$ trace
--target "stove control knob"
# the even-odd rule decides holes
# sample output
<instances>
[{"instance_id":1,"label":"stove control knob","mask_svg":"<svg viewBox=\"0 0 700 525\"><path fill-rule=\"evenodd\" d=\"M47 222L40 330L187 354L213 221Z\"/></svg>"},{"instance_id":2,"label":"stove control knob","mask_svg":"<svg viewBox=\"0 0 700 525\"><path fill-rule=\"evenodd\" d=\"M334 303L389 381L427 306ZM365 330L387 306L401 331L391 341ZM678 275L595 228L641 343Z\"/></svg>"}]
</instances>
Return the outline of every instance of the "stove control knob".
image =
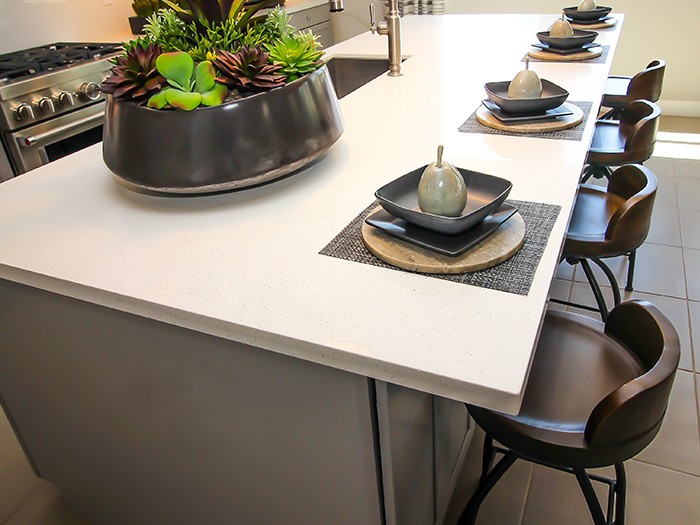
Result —
<instances>
[{"instance_id":1,"label":"stove control knob","mask_svg":"<svg viewBox=\"0 0 700 525\"><path fill-rule=\"evenodd\" d=\"M52 99L48 97L41 97L36 103L36 105L41 112L45 114L54 113L55 109L54 103Z\"/></svg>"},{"instance_id":2,"label":"stove control knob","mask_svg":"<svg viewBox=\"0 0 700 525\"><path fill-rule=\"evenodd\" d=\"M78 91L78 95L85 100L89 100L94 101L99 99L101 95L101 87L97 83L93 82L86 82L81 85Z\"/></svg>"},{"instance_id":3,"label":"stove control knob","mask_svg":"<svg viewBox=\"0 0 700 525\"><path fill-rule=\"evenodd\" d=\"M32 120L34 117L34 112L32 107L29 104L23 103L16 107L14 111L16 119L20 121L27 120Z\"/></svg>"},{"instance_id":4,"label":"stove control knob","mask_svg":"<svg viewBox=\"0 0 700 525\"><path fill-rule=\"evenodd\" d=\"M62 91L57 95L56 99L60 106L64 107L68 107L74 105L73 95L67 91Z\"/></svg>"}]
</instances>

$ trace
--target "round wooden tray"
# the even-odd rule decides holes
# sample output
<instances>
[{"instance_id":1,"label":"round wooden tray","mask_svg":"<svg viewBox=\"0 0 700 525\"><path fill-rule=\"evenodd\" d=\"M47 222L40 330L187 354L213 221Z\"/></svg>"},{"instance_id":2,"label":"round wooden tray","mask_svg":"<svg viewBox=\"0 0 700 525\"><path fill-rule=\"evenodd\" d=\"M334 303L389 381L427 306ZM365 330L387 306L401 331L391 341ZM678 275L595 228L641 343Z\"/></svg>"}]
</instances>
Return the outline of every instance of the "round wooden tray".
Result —
<instances>
[{"instance_id":1,"label":"round wooden tray","mask_svg":"<svg viewBox=\"0 0 700 525\"><path fill-rule=\"evenodd\" d=\"M455 274L472 272L492 267L508 259L517 253L522 246L525 236L525 222L519 213L515 213L490 236L482 242L460 255L453 257L434 252L395 238L365 223L362 224L362 238L369 251L388 264L410 271L421 273L446 274Z\"/></svg>"},{"instance_id":2,"label":"round wooden tray","mask_svg":"<svg viewBox=\"0 0 700 525\"><path fill-rule=\"evenodd\" d=\"M606 29L615 27L617 20L612 18L611 20L605 21L599 23L593 24L581 24L571 23L572 28L582 30L587 30Z\"/></svg>"},{"instance_id":3,"label":"round wooden tray","mask_svg":"<svg viewBox=\"0 0 700 525\"><path fill-rule=\"evenodd\" d=\"M525 123L506 123L502 122L497 118L485 107L481 106L476 112L476 117L479 122L486 126L497 130L524 133L536 133L558 131L571 128L582 122L583 118L583 110L574 104L564 103L565 107L574 113L568 116L557 117L551 120L538 121Z\"/></svg>"},{"instance_id":4,"label":"round wooden tray","mask_svg":"<svg viewBox=\"0 0 700 525\"><path fill-rule=\"evenodd\" d=\"M548 61L561 61L565 62L574 61L581 61L599 57L602 55L602 48L599 47L592 50L587 49L578 53L575 53L563 55L538 49L533 49L528 52L528 55L533 58Z\"/></svg>"}]
</instances>

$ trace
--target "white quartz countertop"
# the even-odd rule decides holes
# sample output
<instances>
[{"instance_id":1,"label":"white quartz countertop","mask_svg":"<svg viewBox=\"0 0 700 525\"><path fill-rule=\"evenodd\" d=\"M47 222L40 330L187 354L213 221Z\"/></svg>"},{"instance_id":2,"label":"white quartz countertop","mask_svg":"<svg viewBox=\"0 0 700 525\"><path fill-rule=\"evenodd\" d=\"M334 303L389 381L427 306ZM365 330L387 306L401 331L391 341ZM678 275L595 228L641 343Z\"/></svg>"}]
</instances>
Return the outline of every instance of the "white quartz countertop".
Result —
<instances>
[{"instance_id":1,"label":"white quartz countertop","mask_svg":"<svg viewBox=\"0 0 700 525\"><path fill-rule=\"evenodd\" d=\"M557 15L482 15L410 16L403 18L403 77L383 76L341 100L346 132L323 160L294 176L260 188L226 194L192 197L151 196L135 192L118 183L103 163L99 144L0 185L0 277L124 311L435 394L511 412L518 410L545 306L594 122L589 118L582 141L556 140L462 133L456 128L479 106L485 82L510 79L522 66L521 61L537 31L547 29ZM510 198L557 204L562 208L527 297L318 255L320 250L372 201L376 188L432 160L437 144L445 144L445 159L458 166L501 176L513 182ZM607 64L531 63L537 74L568 89L572 101L592 101L595 113L615 49L622 19L616 30L601 31L598 41L611 46ZM387 37L365 34L328 49L332 56L387 56Z\"/></svg>"}]
</instances>

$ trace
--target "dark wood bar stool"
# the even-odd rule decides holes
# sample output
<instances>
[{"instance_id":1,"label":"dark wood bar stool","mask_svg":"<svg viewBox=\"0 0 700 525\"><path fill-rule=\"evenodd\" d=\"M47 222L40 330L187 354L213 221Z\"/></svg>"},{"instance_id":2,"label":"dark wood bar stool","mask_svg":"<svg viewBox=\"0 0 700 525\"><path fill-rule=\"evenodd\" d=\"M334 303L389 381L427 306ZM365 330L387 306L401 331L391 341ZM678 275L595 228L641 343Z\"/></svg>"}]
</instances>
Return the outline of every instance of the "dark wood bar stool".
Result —
<instances>
[{"instance_id":1,"label":"dark wood bar stool","mask_svg":"<svg viewBox=\"0 0 700 525\"><path fill-rule=\"evenodd\" d=\"M651 156L654 150L661 111L655 103L644 100L636 100L626 105L623 109L619 120L597 120L593 136L586 160L587 165L584 169L581 182L585 182L592 176L596 178L609 177L612 167L632 163L641 164Z\"/></svg>"},{"instance_id":2,"label":"dark wood bar stool","mask_svg":"<svg viewBox=\"0 0 700 525\"><path fill-rule=\"evenodd\" d=\"M654 439L662 424L680 356L678 335L668 319L652 304L642 301L628 301L614 308L605 324L578 314L551 310L546 314L519 415L513 416L469 405L469 412L485 433L482 473L478 487L458 521L459 525L474 525L481 504L492 488L518 458L575 474L595 525L617 525L624 525L626 488L624 462L639 453ZM606 517L590 480L608 483L608 501ZM615 466L615 480L589 474L586 469ZM492 469L492 463L497 452L504 455ZM506 448L493 447L494 440Z\"/></svg>"},{"instance_id":3,"label":"dark wood bar stool","mask_svg":"<svg viewBox=\"0 0 700 525\"><path fill-rule=\"evenodd\" d=\"M623 108L632 101L642 99L657 103L661 95L666 64L664 60L654 60L648 64L646 68L632 77L624 76L610 76L607 80L604 94L601 102L603 106L611 109L600 118L607 119L619 119Z\"/></svg>"},{"instance_id":4,"label":"dark wood bar stool","mask_svg":"<svg viewBox=\"0 0 700 525\"><path fill-rule=\"evenodd\" d=\"M602 269L608 279L612 288L615 305L620 303L620 290L615 276L603 259L627 255L629 260L626 289L632 290L637 247L642 245L648 235L658 183L652 171L640 165L625 165L612 172L607 189L598 186L582 184L579 188L565 239L562 258L571 264L580 264L593 291L602 320L606 320L608 309L598 282L589 263L590 260ZM563 301L555 301L583 308L588 307Z\"/></svg>"}]
</instances>

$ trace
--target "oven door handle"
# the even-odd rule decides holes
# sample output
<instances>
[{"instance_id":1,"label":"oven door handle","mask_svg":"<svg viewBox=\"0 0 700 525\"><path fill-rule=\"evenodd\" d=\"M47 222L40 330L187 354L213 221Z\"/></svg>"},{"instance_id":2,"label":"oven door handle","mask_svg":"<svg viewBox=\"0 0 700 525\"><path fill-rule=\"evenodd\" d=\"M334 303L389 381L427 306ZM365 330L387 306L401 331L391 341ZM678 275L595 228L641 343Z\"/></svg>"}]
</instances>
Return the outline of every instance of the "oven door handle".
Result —
<instances>
[{"instance_id":1,"label":"oven door handle","mask_svg":"<svg viewBox=\"0 0 700 525\"><path fill-rule=\"evenodd\" d=\"M66 124L57 127L45 132L34 135L27 135L17 134L16 139L18 144L24 147L31 147L42 141L49 140L67 131L71 131L79 127L84 126L103 119L104 113L100 112Z\"/></svg>"}]
</instances>

